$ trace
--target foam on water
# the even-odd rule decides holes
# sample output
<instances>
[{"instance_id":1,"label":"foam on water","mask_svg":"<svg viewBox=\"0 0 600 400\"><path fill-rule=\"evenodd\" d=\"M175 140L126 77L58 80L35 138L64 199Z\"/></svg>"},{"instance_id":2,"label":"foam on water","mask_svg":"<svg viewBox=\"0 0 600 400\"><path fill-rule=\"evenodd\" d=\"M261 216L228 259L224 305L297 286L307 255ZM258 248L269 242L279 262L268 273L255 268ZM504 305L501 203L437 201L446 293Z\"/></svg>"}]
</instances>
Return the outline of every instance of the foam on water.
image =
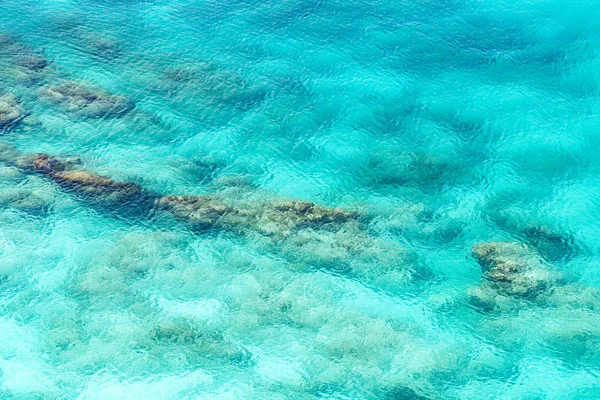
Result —
<instances>
[{"instance_id":1,"label":"foam on water","mask_svg":"<svg viewBox=\"0 0 600 400\"><path fill-rule=\"evenodd\" d=\"M246 399L387 398L391 399L600 398L600 157L600 90L600 8L591 2L554 0L545 2L491 1L234 1L4 0L0 4L0 398L157 398ZM58 180L57 170L37 171L25 160L38 152L73 161L74 168L140 185L151 200L167 194L190 195L228 211L197 229L206 209L172 200L176 211L140 206L142 216L96 199L102 195ZM51 92L68 81L92 91L69 90L70 101Z\"/></svg>"}]
</instances>

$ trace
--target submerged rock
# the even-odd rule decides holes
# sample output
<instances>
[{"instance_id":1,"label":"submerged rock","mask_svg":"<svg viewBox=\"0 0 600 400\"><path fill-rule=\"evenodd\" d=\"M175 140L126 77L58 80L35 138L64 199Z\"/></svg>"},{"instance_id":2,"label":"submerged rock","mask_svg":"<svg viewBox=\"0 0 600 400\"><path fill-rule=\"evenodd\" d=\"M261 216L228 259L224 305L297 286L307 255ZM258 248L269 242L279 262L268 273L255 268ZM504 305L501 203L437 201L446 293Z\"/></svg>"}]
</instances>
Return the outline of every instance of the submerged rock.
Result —
<instances>
[{"instance_id":1,"label":"submerged rock","mask_svg":"<svg viewBox=\"0 0 600 400\"><path fill-rule=\"evenodd\" d=\"M22 55L15 58L15 65L34 71L40 71L46 68L48 64L48 60L44 57L39 55Z\"/></svg>"},{"instance_id":2,"label":"submerged rock","mask_svg":"<svg viewBox=\"0 0 600 400\"><path fill-rule=\"evenodd\" d=\"M134 104L123 96L113 95L103 89L79 82L69 81L58 85L45 87L40 90L40 99L56 105L62 110L76 115L81 117L92 118L97 118L110 116L114 117L121 116L134 109Z\"/></svg>"},{"instance_id":3,"label":"submerged rock","mask_svg":"<svg viewBox=\"0 0 600 400\"><path fill-rule=\"evenodd\" d=\"M162 323L154 328L151 332L150 337L153 342L163 345L170 345L181 346L180 350L190 349L194 352L203 356L212 358L216 357L237 363L244 363L250 361L251 355L247 350L236 346L228 340L222 333L214 331L206 331L195 326L188 321L181 319L177 319L173 321Z\"/></svg>"},{"instance_id":4,"label":"submerged rock","mask_svg":"<svg viewBox=\"0 0 600 400\"><path fill-rule=\"evenodd\" d=\"M11 95L0 96L0 129L8 127L14 125L20 121L28 115L26 111L19 105L15 97Z\"/></svg>"},{"instance_id":5,"label":"submerged rock","mask_svg":"<svg viewBox=\"0 0 600 400\"><path fill-rule=\"evenodd\" d=\"M273 204L273 208L293 220L299 225L310 224L324 224L345 222L357 218L357 214L350 211L338 208L332 208L315 205L315 203L303 201L284 201Z\"/></svg>"},{"instance_id":6,"label":"submerged rock","mask_svg":"<svg viewBox=\"0 0 600 400\"><path fill-rule=\"evenodd\" d=\"M18 169L12 166L0 166L0 180L5 182L7 181L16 180L22 178L23 176L22 172Z\"/></svg>"},{"instance_id":7,"label":"submerged rock","mask_svg":"<svg viewBox=\"0 0 600 400\"><path fill-rule=\"evenodd\" d=\"M487 242L476 244L473 248L473 255L482 268L484 275L492 287L503 294L514 296L527 297L534 296L547 289L560 279L560 275L541 261L539 255L532 249L527 246L514 242Z\"/></svg>"},{"instance_id":8,"label":"submerged rock","mask_svg":"<svg viewBox=\"0 0 600 400\"><path fill-rule=\"evenodd\" d=\"M0 35L0 71L0 79L11 86L14 84L30 86L39 83L46 75L46 71L48 64L47 58L28 47L20 43L19 41L4 35Z\"/></svg>"},{"instance_id":9,"label":"submerged rock","mask_svg":"<svg viewBox=\"0 0 600 400\"><path fill-rule=\"evenodd\" d=\"M534 247L545 257L550 260L555 261L567 259L573 256L577 253L577 248L575 238L570 234L558 231L543 225L536 225L528 227L524 231L524 235L530 245Z\"/></svg>"},{"instance_id":10,"label":"submerged rock","mask_svg":"<svg viewBox=\"0 0 600 400\"><path fill-rule=\"evenodd\" d=\"M81 160L77 157L73 157L51 156L45 153L41 153L37 154L25 154L18 157L14 163L19 168L47 174L58 172L60 172L71 169L76 166L81 164Z\"/></svg>"},{"instance_id":11,"label":"submerged rock","mask_svg":"<svg viewBox=\"0 0 600 400\"><path fill-rule=\"evenodd\" d=\"M222 218L235 210L223 203L208 196L180 196L166 195L155 201L159 209L167 210L177 218L183 220L196 228L204 228L216 225L222 225L226 222Z\"/></svg>"},{"instance_id":12,"label":"submerged rock","mask_svg":"<svg viewBox=\"0 0 600 400\"><path fill-rule=\"evenodd\" d=\"M21 154L15 147L9 144L5 143L0 143L0 161L9 164L14 164Z\"/></svg>"},{"instance_id":13,"label":"submerged rock","mask_svg":"<svg viewBox=\"0 0 600 400\"><path fill-rule=\"evenodd\" d=\"M81 35L84 45L89 52L96 56L109 60L117 58L121 53L121 48L118 40L110 35L100 34L93 32L86 32Z\"/></svg>"},{"instance_id":14,"label":"submerged rock","mask_svg":"<svg viewBox=\"0 0 600 400\"><path fill-rule=\"evenodd\" d=\"M418 394L412 389L408 387L404 386L399 386L392 388L385 391L382 397L386 400L430 400L430 397L425 397Z\"/></svg>"},{"instance_id":15,"label":"submerged rock","mask_svg":"<svg viewBox=\"0 0 600 400\"><path fill-rule=\"evenodd\" d=\"M204 97L207 102L222 102L232 104L243 107L248 107L263 100L267 93L267 88L262 85L253 84L249 82L236 72L211 63L202 62L198 62L193 64L167 68L164 72L165 80L162 84L163 88L179 90L183 86L187 86L194 89L194 93Z\"/></svg>"},{"instance_id":16,"label":"submerged rock","mask_svg":"<svg viewBox=\"0 0 600 400\"><path fill-rule=\"evenodd\" d=\"M51 206L53 201L49 195L40 190L31 190L23 188L13 188L6 190L0 190L0 206L7 206L17 210L35 214L40 214L46 212Z\"/></svg>"},{"instance_id":17,"label":"submerged rock","mask_svg":"<svg viewBox=\"0 0 600 400\"><path fill-rule=\"evenodd\" d=\"M446 155L438 155L420 152L405 152L383 151L373 156L368 165L369 171L369 175L373 181L380 185L392 185L425 187L443 185L449 183L447 178L450 174L454 174L464 167L457 162L457 160Z\"/></svg>"},{"instance_id":18,"label":"submerged rock","mask_svg":"<svg viewBox=\"0 0 600 400\"><path fill-rule=\"evenodd\" d=\"M11 56L22 53L27 50L24 46L19 43L15 38L8 35L0 33L0 56Z\"/></svg>"},{"instance_id":19,"label":"submerged rock","mask_svg":"<svg viewBox=\"0 0 600 400\"><path fill-rule=\"evenodd\" d=\"M330 224L338 224L349 221L358 217L355 213L342 209L322 207L310 202L294 201L283 201L272 203L252 205L242 208L235 208L209 196L178 196L168 195L157 200L157 205L159 209L167 210L179 219L183 220L195 227L219 226L254 231L268 235L280 235L287 236L293 231L303 227L323 228Z\"/></svg>"},{"instance_id":20,"label":"submerged rock","mask_svg":"<svg viewBox=\"0 0 600 400\"><path fill-rule=\"evenodd\" d=\"M49 173L60 172L71 169L73 166L81 164L81 160L77 157L61 157L51 156L45 153L41 153L34 156L32 160L32 167L37 171Z\"/></svg>"},{"instance_id":21,"label":"submerged rock","mask_svg":"<svg viewBox=\"0 0 600 400\"><path fill-rule=\"evenodd\" d=\"M265 234L289 235L291 232L300 228L325 228L330 225L345 223L358 218L358 214L354 212L338 208L322 207L311 202L288 200L290 201L280 201L268 203L257 209L248 211L251 215L255 229Z\"/></svg>"},{"instance_id":22,"label":"submerged rock","mask_svg":"<svg viewBox=\"0 0 600 400\"><path fill-rule=\"evenodd\" d=\"M86 171L82 170L73 170L71 171L63 171L53 172L49 174L52 180L78 193L85 195L102 202L118 203L123 205L141 196L143 192L141 186L131 182L121 182Z\"/></svg>"},{"instance_id":23,"label":"submerged rock","mask_svg":"<svg viewBox=\"0 0 600 400\"><path fill-rule=\"evenodd\" d=\"M201 63L194 67L171 67L167 68L164 72L166 79L175 82L186 83L191 81L195 79L199 79L204 72L210 71L208 64Z\"/></svg>"}]
</instances>

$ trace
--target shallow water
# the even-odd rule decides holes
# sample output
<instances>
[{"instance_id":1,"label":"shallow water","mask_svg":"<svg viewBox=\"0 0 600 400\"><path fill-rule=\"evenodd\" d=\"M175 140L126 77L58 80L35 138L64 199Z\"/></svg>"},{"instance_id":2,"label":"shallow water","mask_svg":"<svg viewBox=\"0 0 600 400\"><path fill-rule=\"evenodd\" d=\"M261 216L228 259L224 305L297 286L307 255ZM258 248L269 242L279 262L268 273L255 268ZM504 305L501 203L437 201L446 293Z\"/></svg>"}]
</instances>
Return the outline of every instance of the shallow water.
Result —
<instances>
[{"instance_id":1,"label":"shallow water","mask_svg":"<svg viewBox=\"0 0 600 400\"><path fill-rule=\"evenodd\" d=\"M600 24L600 9L592 2L555 0L543 2L489 1L244 1L4 0L0 10L0 95L13 95L25 117L0 127L0 144L22 152L80 157L83 170L138 184L153 195L207 195L243 212L201 228L154 208L133 213L117 204L106 205L3 157L0 169L0 398L401 399L595 399L600 397L600 113ZM507 291L487 273L471 249L479 242L518 242L527 248L527 268L547 269L561 276L525 295ZM54 102L44 90L66 81L83 82L129 100L135 109L111 113ZM319 224L304 222L292 226L270 205L290 198L356 212L356 220ZM31 64L32 56L47 58L47 65Z\"/></svg>"}]
</instances>

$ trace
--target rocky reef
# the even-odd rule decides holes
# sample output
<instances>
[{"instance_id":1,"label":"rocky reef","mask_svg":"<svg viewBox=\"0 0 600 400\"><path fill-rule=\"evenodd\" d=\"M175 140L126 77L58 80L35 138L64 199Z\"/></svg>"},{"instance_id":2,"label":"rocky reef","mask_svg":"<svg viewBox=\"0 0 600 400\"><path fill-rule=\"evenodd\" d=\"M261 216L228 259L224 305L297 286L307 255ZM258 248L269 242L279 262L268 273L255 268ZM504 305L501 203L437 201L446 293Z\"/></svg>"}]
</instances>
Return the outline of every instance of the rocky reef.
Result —
<instances>
[{"instance_id":1,"label":"rocky reef","mask_svg":"<svg viewBox=\"0 0 600 400\"><path fill-rule=\"evenodd\" d=\"M142 194L142 188L137 184L130 182L121 182L86 171L82 170L76 170L72 171L60 171L49 174L50 178L61 185L68 188L73 191L87 196L95 200L123 205L139 198Z\"/></svg>"},{"instance_id":2,"label":"rocky reef","mask_svg":"<svg viewBox=\"0 0 600 400\"><path fill-rule=\"evenodd\" d=\"M157 202L157 208L168 211L178 218L197 228L205 228L209 226L218 226L236 229L249 229L268 236L273 235L284 237L301 228L323 228L330 224L338 224L349 221L357 217L356 213L342 209L319 206L311 202L295 201L275 201L264 204L258 204L242 207L232 207L212 196L177 196L170 195L160 198Z\"/></svg>"},{"instance_id":3,"label":"rocky reef","mask_svg":"<svg viewBox=\"0 0 600 400\"><path fill-rule=\"evenodd\" d=\"M487 310L526 310L528 305L553 308L567 306L571 303L581 301L575 308L587 308L600 311L600 295L597 290L569 279L559 272L555 266L546 262L542 254L530 245L510 241L508 242L487 242L479 243L473 246L473 256L482 269L484 279L478 287L470 289L468 293L473 304Z\"/></svg>"},{"instance_id":4,"label":"rocky reef","mask_svg":"<svg viewBox=\"0 0 600 400\"><path fill-rule=\"evenodd\" d=\"M560 274L552 270L550 266L543 262L535 250L516 242L485 242L477 244L473 247L473 256L481 266L488 285L498 292L505 295L523 297L533 297L555 284L560 278Z\"/></svg>"},{"instance_id":5,"label":"rocky reef","mask_svg":"<svg viewBox=\"0 0 600 400\"><path fill-rule=\"evenodd\" d=\"M235 212L232 208L219 201L207 196L181 196L167 195L157 200L156 204L159 209L168 211L177 218L184 221L194 228L204 228L216 226L228 226L232 221L226 221L224 217Z\"/></svg>"},{"instance_id":6,"label":"rocky reef","mask_svg":"<svg viewBox=\"0 0 600 400\"><path fill-rule=\"evenodd\" d=\"M86 83L74 81L67 81L57 85L46 86L40 90L40 100L56 106L63 111L81 118L93 118L116 117L124 115L134 108L134 104L129 100L122 96L114 95L101 88Z\"/></svg>"},{"instance_id":7,"label":"rocky reef","mask_svg":"<svg viewBox=\"0 0 600 400\"><path fill-rule=\"evenodd\" d=\"M119 206L129 206L139 202L140 206L147 195L140 186L132 182L122 182L87 171L80 168L81 160L77 157L68 157L52 156L44 153L34 154L22 154L9 145L0 146L0 160L23 170L43 174L61 186L71 191L82 195L94 202Z\"/></svg>"},{"instance_id":8,"label":"rocky reef","mask_svg":"<svg viewBox=\"0 0 600 400\"><path fill-rule=\"evenodd\" d=\"M197 62L166 68L164 72L164 78L161 84L162 90L173 91L178 91L184 88L192 89L194 94L203 97L205 101L232 104L244 108L262 101L267 94L267 90L263 85L252 83L236 72L213 63L205 62Z\"/></svg>"},{"instance_id":9,"label":"rocky reef","mask_svg":"<svg viewBox=\"0 0 600 400\"><path fill-rule=\"evenodd\" d=\"M248 363L252 355L247 350L236 346L221 333L216 331L204 331L189 321L182 319L176 319L176 320L163 323L155 327L151 332L150 336L152 341L161 346L177 346L181 350L180 345L190 345L194 352L203 357L217 357L226 359L234 363Z\"/></svg>"},{"instance_id":10,"label":"rocky reef","mask_svg":"<svg viewBox=\"0 0 600 400\"><path fill-rule=\"evenodd\" d=\"M19 169L43 174L63 187L92 199L117 205L148 199L153 199L154 206L159 210L165 211L188 224L192 228L202 229L213 227L237 230L250 230L268 236L275 235L279 238L287 237L293 232L304 228L317 229L326 229L331 226L339 226L349 222L357 223L358 214L352 211L336 208L331 208L317 205L311 202L288 200L275 200L264 203L255 203L242 207L229 205L215 196L204 195L188 196L167 195L162 197L144 190L140 185L132 182L122 182L81 169L81 160L77 157L55 156L43 153L23 154L10 145L2 145L0 149L0 160Z\"/></svg>"},{"instance_id":11,"label":"rocky reef","mask_svg":"<svg viewBox=\"0 0 600 400\"><path fill-rule=\"evenodd\" d=\"M0 160L27 172L41 174L65 189L81 196L92 204L107 205L115 212L126 215L132 210L138 215L150 215L154 210L180 221L193 231L216 229L232 232L246 237L257 245L283 255L300 269L323 268L351 274L357 278L369 281L379 281L383 284L398 284L410 280L415 262L414 255L397 241L374 237L364 228L357 212L340 208L327 207L305 201L276 199L268 200L233 199L217 191L209 195L182 196L172 195L163 196L144 189L136 183L116 180L83 169L78 157L62 157L45 154L23 154L10 146L2 146L0 150Z\"/></svg>"},{"instance_id":12,"label":"rocky reef","mask_svg":"<svg viewBox=\"0 0 600 400\"><path fill-rule=\"evenodd\" d=\"M27 69L33 71L40 71L44 69L48 66L48 59L40 55L30 54L32 55L22 55L15 58L15 64L19 66Z\"/></svg>"},{"instance_id":13,"label":"rocky reef","mask_svg":"<svg viewBox=\"0 0 600 400\"><path fill-rule=\"evenodd\" d=\"M93 55L109 61L115 59L121 55L121 47L118 40L114 37L109 35L86 31L80 33L81 39L84 47Z\"/></svg>"},{"instance_id":14,"label":"rocky reef","mask_svg":"<svg viewBox=\"0 0 600 400\"><path fill-rule=\"evenodd\" d=\"M4 95L0 97L0 129L4 129L16 124L29 114L19 105L15 96L11 95Z\"/></svg>"},{"instance_id":15,"label":"rocky reef","mask_svg":"<svg viewBox=\"0 0 600 400\"><path fill-rule=\"evenodd\" d=\"M275 221L285 221L285 224L293 228L299 227L316 226L320 226L328 224L341 223L349 221L357 218L358 214L354 212L338 208L330 208L317 205L311 202L288 200L286 201L278 201L268 204L262 217Z\"/></svg>"},{"instance_id":16,"label":"rocky reef","mask_svg":"<svg viewBox=\"0 0 600 400\"><path fill-rule=\"evenodd\" d=\"M506 346L525 346L536 340L542 341L557 351L582 359L589 357L591 349L600 342L600 330L597 325L600 318L600 293L595 287L566 278L551 265L532 247L515 242L489 242L477 244L473 248L473 255L482 268L485 278L479 286L468 291L471 302L479 311L485 311L480 322L479 332ZM535 339L527 337L531 332L527 326L535 325ZM486 313L493 311L491 315Z\"/></svg>"},{"instance_id":17,"label":"rocky reef","mask_svg":"<svg viewBox=\"0 0 600 400\"><path fill-rule=\"evenodd\" d=\"M49 62L46 57L21 43L15 38L6 35L0 34L0 83L6 83L10 86L15 84L20 85L31 86L37 84L44 79L48 70Z\"/></svg>"}]
</instances>

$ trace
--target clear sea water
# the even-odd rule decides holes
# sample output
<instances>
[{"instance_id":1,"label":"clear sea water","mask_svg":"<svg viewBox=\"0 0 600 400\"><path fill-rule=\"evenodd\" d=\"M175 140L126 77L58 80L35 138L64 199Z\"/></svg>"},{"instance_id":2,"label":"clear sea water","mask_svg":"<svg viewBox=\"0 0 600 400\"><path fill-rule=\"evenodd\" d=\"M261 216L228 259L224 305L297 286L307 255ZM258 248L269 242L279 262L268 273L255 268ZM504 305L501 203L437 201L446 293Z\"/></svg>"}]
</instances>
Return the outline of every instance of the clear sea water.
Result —
<instances>
[{"instance_id":1,"label":"clear sea water","mask_svg":"<svg viewBox=\"0 0 600 400\"><path fill-rule=\"evenodd\" d=\"M263 0L0 0L0 34L14 46L0 55L0 93L11 94L31 114L19 123L1 130L0 141L23 152L78 156L86 170L124 181L131 181L159 194L214 195L231 203L263 204L274 199L295 199L359 212L361 227L338 232L304 229L291 239L225 230L198 231L167 217L136 218L98 206L41 175L29 173L9 163L0 164L0 399L600 399L600 23L599 3L574 0L523 1L511 0ZM564 276L564 282L546 290L551 300L505 298L499 307L481 307L470 294L487 281L471 250L474 243L512 240L537 249L543 262ZM40 88L66 79L89 83L135 102L135 110L122 117L85 118L40 100ZM48 66L33 74L12 66L15 50L48 58ZM555 233L541 245L531 229Z\"/></svg>"}]
</instances>

